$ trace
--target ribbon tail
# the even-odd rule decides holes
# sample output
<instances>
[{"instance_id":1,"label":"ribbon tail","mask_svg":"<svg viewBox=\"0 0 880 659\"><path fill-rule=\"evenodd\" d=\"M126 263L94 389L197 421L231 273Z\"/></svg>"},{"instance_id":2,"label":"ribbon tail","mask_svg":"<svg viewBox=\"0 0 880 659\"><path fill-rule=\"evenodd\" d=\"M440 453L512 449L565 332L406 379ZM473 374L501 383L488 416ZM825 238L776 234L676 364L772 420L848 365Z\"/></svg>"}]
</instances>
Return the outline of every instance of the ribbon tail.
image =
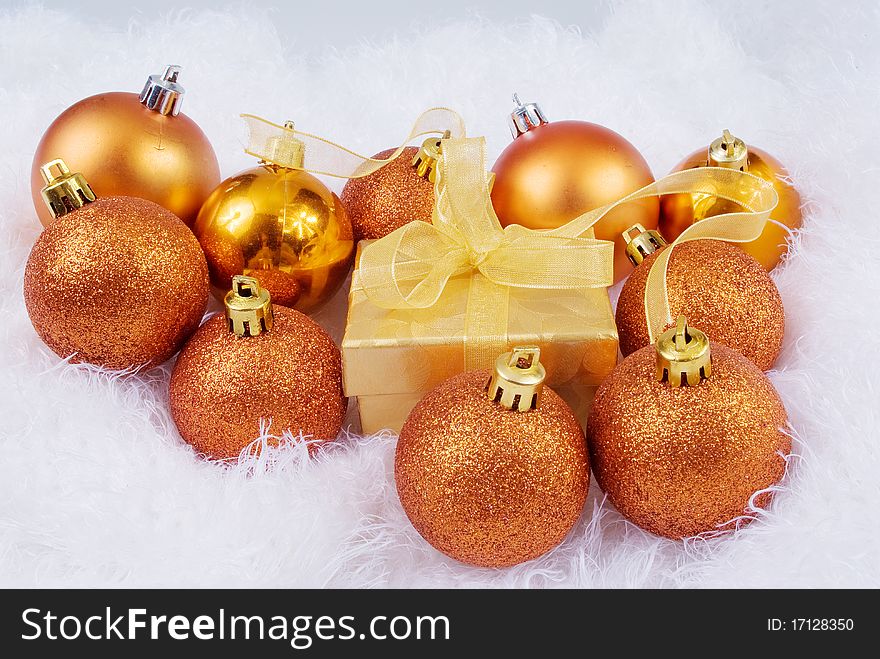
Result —
<instances>
[{"instance_id":1,"label":"ribbon tail","mask_svg":"<svg viewBox=\"0 0 880 659\"><path fill-rule=\"evenodd\" d=\"M778 203L778 195L770 183L746 173L718 169L705 172L698 170L688 170L705 176L705 180L697 179L703 186L711 184L715 186L713 195L733 201L744 207L748 211L730 213L707 218L694 223L682 232L677 239L661 252L652 265L647 278L644 297L644 308L650 343L654 343L658 335L674 322L668 298L667 277L668 265L672 254L679 244L695 240L710 239L740 243L752 241L761 235L768 219ZM658 183L664 183L667 179L663 179Z\"/></svg>"},{"instance_id":2,"label":"ribbon tail","mask_svg":"<svg viewBox=\"0 0 880 659\"><path fill-rule=\"evenodd\" d=\"M245 152L262 160L285 166L294 166L310 173L348 179L359 178L372 174L400 156L408 144L416 138L428 135L442 136L447 132L456 139L465 135L464 121L458 113L451 109L443 107L436 107L425 111L416 119L409 133L398 148L387 158L378 159L362 155L324 138L297 130L290 125L279 125L257 116L249 114L239 115L245 120L249 134L249 141ZM295 151L296 165L288 161Z\"/></svg>"},{"instance_id":3,"label":"ribbon tail","mask_svg":"<svg viewBox=\"0 0 880 659\"><path fill-rule=\"evenodd\" d=\"M668 297L667 282L667 268L672 250L668 248L661 252L655 260L649 272L646 284L644 300L645 317L648 330L650 345L654 344L657 338L673 321Z\"/></svg>"}]
</instances>

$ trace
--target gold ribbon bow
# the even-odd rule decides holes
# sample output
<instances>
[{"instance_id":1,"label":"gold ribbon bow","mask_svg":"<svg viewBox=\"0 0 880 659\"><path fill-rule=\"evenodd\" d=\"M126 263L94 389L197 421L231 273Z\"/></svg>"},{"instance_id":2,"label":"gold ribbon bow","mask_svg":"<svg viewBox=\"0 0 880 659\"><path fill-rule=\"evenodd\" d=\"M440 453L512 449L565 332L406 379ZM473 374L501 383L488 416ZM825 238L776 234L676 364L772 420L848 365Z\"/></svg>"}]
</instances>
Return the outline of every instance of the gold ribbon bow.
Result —
<instances>
[{"instance_id":1,"label":"gold ribbon bow","mask_svg":"<svg viewBox=\"0 0 880 659\"><path fill-rule=\"evenodd\" d=\"M665 286L665 267L673 247L682 241L709 237L745 242L759 235L777 200L771 184L754 176L727 169L706 168L675 173L603 207L585 213L553 230L532 230L515 224L503 228L494 212L489 194L491 175L486 171L484 138L443 139L435 184L435 206L431 223L413 221L363 249L358 271L365 294L376 305L387 309L428 308L435 306L451 276L472 272L465 332L465 369L485 366L506 348L508 298L510 287L550 290L570 290L609 286L613 281L613 242L595 239L590 228L615 207L647 197L677 193L713 194L741 204L749 211L712 218L709 233L697 224L687 230L657 259L648 280L646 304L651 332L657 331L670 316ZM723 235L710 235L712 226Z\"/></svg>"},{"instance_id":2,"label":"gold ribbon bow","mask_svg":"<svg viewBox=\"0 0 880 659\"><path fill-rule=\"evenodd\" d=\"M401 144L387 159L377 159L361 155L343 146L315 135L296 130L291 121L282 126L252 114L242 114L249 132L249 141L245 152L264 161L313 173L341 178L357 178L369 175L400 156L408 143L419 137L430 135L461 137L465 136L465 125L461 116L450 108L436 107L424 111L415 121L408 135ZM285 144L292 148L277 148L278 143Z\"/></svg>"}]
</instances>

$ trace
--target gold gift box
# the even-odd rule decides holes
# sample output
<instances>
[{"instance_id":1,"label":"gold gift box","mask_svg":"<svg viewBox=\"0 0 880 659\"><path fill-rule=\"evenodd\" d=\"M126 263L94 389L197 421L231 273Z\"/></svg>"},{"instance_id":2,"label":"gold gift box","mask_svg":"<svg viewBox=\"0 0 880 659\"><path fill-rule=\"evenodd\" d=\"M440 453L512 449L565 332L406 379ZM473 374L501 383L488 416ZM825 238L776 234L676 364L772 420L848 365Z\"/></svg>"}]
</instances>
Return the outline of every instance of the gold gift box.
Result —
<instances>
[{"instance_id":1,"label":"gold gift box","mask_svg":"<svg viewBox=\"0 0 880 659\"><path fill-rule=\"evenodd\" d=\"M469 273L451 278L437 303L429 309L387 309L376 306L366 297L355 266L349 297L348 315L342 347L346 396L358 398L363 433L372 433L387 429L398 432L412 409L425 394L446 379L464 371L466 309L471 277L482 275ZM532 344L541 347L541 360L547 371L547 383L572 406L581 423L585 423L595 388L616 365L618 352L618 337L607 289L597 288L566 291L510 288L506 350L516 345ZM477 368L492 368L495 358ZM363 246L363 241L358 247L357 263Z\"/></svg>"}]
</instances>

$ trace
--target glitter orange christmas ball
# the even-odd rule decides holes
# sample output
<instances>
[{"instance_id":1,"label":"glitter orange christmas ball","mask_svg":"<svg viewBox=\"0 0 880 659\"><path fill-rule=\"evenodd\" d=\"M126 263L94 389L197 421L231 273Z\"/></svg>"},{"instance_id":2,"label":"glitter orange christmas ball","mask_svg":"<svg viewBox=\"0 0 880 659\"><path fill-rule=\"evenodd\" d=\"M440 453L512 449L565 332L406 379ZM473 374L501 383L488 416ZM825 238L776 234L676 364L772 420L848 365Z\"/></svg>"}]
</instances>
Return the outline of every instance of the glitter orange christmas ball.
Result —
<instances>
[{"instance_id":1,"label":"glitter orange christmas ball","mask_svg":"<svg viewBox=\"0 0 880 659\"><path fill-rule=\"evenodd\" d=\"M58 355L116 370L162 363L171 357L198 326L206 307L209 289L206 261L191 231L170 212L152 202L131 197L105 197L58 217L39 237L29 257L24 275L24 297L30 318L39 336Z\"/></svg>"},{"instance_id":2,"label":"glitter orange christmas ball","mask_svg":"<svg viewBox=\"0 0 880 659\"><path fill-rule=\"evenodd\" d=\"M727 346L711 343L711 366L707 375L688 386L675 386L657 379L658 355L654 346L645 347L626 358L601 385L596 394L587 427L591 464L599 485L619 511L632 522L653 533L670 538L682 538L705 532L729 529L748 518L750 509L768 505L771 495L765 490L781 480L792 441L785 433L786 411L770 381L748 360Z\"/></svg>"},{"instance_id":3,"label":"glitter orange christmas ball","mask_svg":"<svg viewBox=\"0 0 880 659\"><path fill-rule=\"evenodd\" d=\"M693 324L703 330L716 341L735 349L751 360L762 370L771 369L780 352L785 329L785 313L780 295L772 279L757 261L734 245L714 240L694 240L677 245L670 259L667 271L667 291L672 316L686 315ZM644 305L644 296L648 273L659 251L648 256L634 270L622 288L617 305L616 316L621 352L625 357L650 343Z\"/></svg>"},{"instance_id":4,"label":"glitter orange christmas ball","mask_svg":"<svg viewBox=\"0 0 880 659\"><path fill-rule=\"evenodd\" d=\"M295 438L301 434L310 440L334 440L341 429L347 406L342 389L342 369L339 349L320 326L300 312L270 303L267 291L250 277L235 277L233 292L226 297L226 315L214 316L201 326L181 351L171 376L169 394L171 414L182 437L200 453L212 459L236 458L260 433L261 420L271 424L268 431L276 437L288 430Z\"/></svg>"},{"instance_id":5,"label":"glitter orange christmas ball","mask_svg":"<svg viewBox=\"0 0 880 659\"><path fill-rule=\"evenodd\" d=\"M493 167L495 178L491 196L494 208L502 225L518 224L534 229L551 229L566 223L583 213L614 201L653 182L654 178L647 163L635 147L620 135L603 126L581 121L558 121L547 123L536 104L518 106L510 120L515 139L501 154ZM621 279L633 268L626 257L621 232L636 222L650 229L657 227L659 208L657 199L652 197L613 210L594 225L595 237L615 242L614 281Z\"/></svg>"},{"instance_id":6,"label":"glitter orange christmas ball","mask_svg":"<svg viewBox=\"0 0 880 659\"><path fill-rule=\"evenodd\" d=\"M581 515L589 484L589 463L583 433L572 411L556 393L545 387L536 408L519 413L486 396L490 372L478 371L455 376L434 389L414 408L401 431L395 458L395 476L399 498L413 526L433 547L461 562L485 567L505 567L539 557L560 543ZM531 395L518 398L528 407Z\"/></svg>"},{"instance_id":7,"label":"glitter orange christmas ball","mask_svg":"<svg viewBox=\"0 0 880 659\"><path fill-rule=\"evenodd\" d=\"M779 197L779 202L763 232L756 240L737 246L758 260L767 271L775 267L787 250L787 236L790 230L800 228L802 221L801 200L797 191L791 183L787 172L782 164L768 153L744 142L724 130L724 135L708 146L698 150L688 156L673 168L673 172L707 166L730 167L751 173L772 183ZM661 200L660 231L667 240L673 240L694 222L717 215L742 210L738 204L710 195L679 195L665 195Z\"/></svg>"},{"instance_id":8,"label":"glitter orange christmas ball","mask_svg":"<svg viewBox=\"0 0 880 659\"><path fill-rule=\"evenodd\" d=\"M419 157L420 149L416 147L406 147L398 157L368 176L349 180L342 191L341 199L348 212L356 240L381 238L408 223L417 220L430 222L434 204L434 185L427 175L421 174L413 161ZM394 148L375 154L373 159L386 159L394 153Z\"/></svg>"},{"instance_id":9,"label":"glitter orange christmas ball","mask_svg":"<svg viewBox=\"0 0 880 659\"><path fill-rule=\"evenodd\" d=\"M184 90L177 82L179 67L167 67L164 76L151 76L141 94L123 92L103 93L79 101L63 112L48 128L37 148L32 167L31 184L33 200L42 224L47 225L54 219L41 200L42 180L39 167L51 160L62 157L73 170L84 174L99 197L121 195L148 199L168 209L188 225L193 223L203 202L220 180L220 169L213 149L199 125L179 111Z\"/></svg>"}]
</instances>

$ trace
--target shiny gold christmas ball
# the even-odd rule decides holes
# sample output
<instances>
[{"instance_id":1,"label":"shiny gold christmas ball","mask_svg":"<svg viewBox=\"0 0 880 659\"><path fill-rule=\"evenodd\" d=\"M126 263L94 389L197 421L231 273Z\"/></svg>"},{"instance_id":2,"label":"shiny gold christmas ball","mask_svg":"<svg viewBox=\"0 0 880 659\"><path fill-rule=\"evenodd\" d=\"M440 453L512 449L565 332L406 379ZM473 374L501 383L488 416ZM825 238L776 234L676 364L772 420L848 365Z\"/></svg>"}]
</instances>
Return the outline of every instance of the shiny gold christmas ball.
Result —
<instances>
[{"instance_id":1,"label":"shiny gold christmas ball","mask_svg":"<svg viewBox=\"0 0 880 659\"><path fill-rule=\"evenodd\" d=\"M785 409L769 380L748 360L735 351L720 344L711 343L711 376L696 385L678 387L656 380L656 352L654 346L645 347L626 358L598 388L586 428L592 469L602 490L625 517L642 528L664 537L679 538L733 527L749 513L752 495L779 482L783 475L792 440L783 432L787 418ZM752 500L753 507L762 508L769 504L771 493L763 492Z\"/></svg>"},{"instance_id":2,"label":"shiny gold christmas ball","mask_svg":"<svg viewBox=\"0 0 880 659\"><path fill-rule=\"evenodd\" d=\"M307 172L265 164L244 171L222 182L210 195L203 206L193 229L205 252L215 292L221 299L229 289L233 275L244 274L257 277L270 292L274 302L306 312L316 309L337 291L349 273L354 257L354 244L351 225L340 199L315 177Z\"/></svg>"},{"instance_id":3,"label":"shiny gold christmas ball","mask_svg":"<svg viewBox=\"0 0 880 659\"><path fill-rule=\"evenodd\" d=\"M787 251L787 229L798 229L802 223L801 201L798 192L788 180L788 173L779 161L764 151L750 145L747 149L747 163L744 170L772 183L779 197L779 203L760 237L751 242L737 246L755 258L768 271L773 269ZM662 196L659 227L661 234L670 242L696 221L726 213L742 211L742 207L733 202L709 195L685 195L680 194ZM691 154L673 168L673 172L707 166L707 147Z\"/></svg>"},{"instance_id":4,"label":"shiny gold christmas ball","mask_svg":"<svg viewBox=\"0 0 880 659\"><path fill-rule=\"evenodd\" d=\"M78 102L63 112L48 128L37 148L32 167L31 185L34 204L42 224L47 225L54 220L41 199L41 190L44 184L39 169L44 163L62 157L70 168L85 175L98 197L121 195L150 200L171 211L188 225L192 225L204 201L220 180L220 170L213 148L199 126L184 114L165 115L142 106L136 93L114 92L95 95Z\"/></svg>"},{"instance_id":5,"label":"shiny gold christmas ball","mask_svg":"<svg viewBox=\"0 0 880 659\"><path fill-rule=\"evenodd\" d=\"M269 432L277 437L287 430L296 438L301 434L311 440L334 440L342 427L347 405L342 389L342 369L339 349L322 328L302 313L275 304L273 329L255 336L239 336L230 331L229 323L223 315L214 316L201 326L180 353L171 376L169 394L171 413L182 437L200 453L212 459L236 458L260 433L260 420L271 421Z\"/></svg>"},{"instance_id":6,"label":"shiny gold christmas ball","mask_svg":"<svg viewBox=\"0 0 880 659\"><path fill-rule=\"evenodd\" d=\"M342 191L341 199L348 212L356 240L381 238L409 222L417 220L431 222L434 203L434 184L419 174L413 166L413 159L420 152L418 147L407 147L398 157L370 175L349 180ZM373 159L386 159L394 153L394 148L375 154Z\"/></svg>"},{"instance_id":7,"label":"shiny gold christmas ball","mask_svg":"<svg viewBox=\"0 0 880 659\"><path fill-rule=\"evenodd\" d=\"M494 208L502 225L518 224L535 229L551 229L566 223L583 213L614 201L653 182L651 170L637 149L620 135L603 126L581 121L555 121L535 127L520 135L504 150L494 165L495 180L491 193ZM649 229L656 228L658 220L658 200L652 197L631 203L614 210L599 221L594 227L596 238L615 241L615 282L621 279L633 268L625 256L625 246L620 233L637 222Z\"/></svg>"},{"instance_id":8,"label":"shiny gold christmas ball","mask_svg":"<svg viewBox=\"0 0 880 659\"><path fill-rule=\"evenodd\" d=\"M785 313L780 295L772 279L756 260L733 245L715 240L695 240L676 245L667 269L667 291L672 316L685 315L695 325L707 333L714 340L735 349L748 358L763 371L773 367L781 349L785 325ZM622 288L617 305L616 316L621 352L625 357L650 343L644 305L644 295L649 271L659 251L648 256L632 273Z\"/></svg>"},{"instance_id":9,"label":"shiny gold christmas ball","mask_svg":"<svg viewBox=\"0 0 880 659\"><path fill-rule=\"evenodd\" d=\"M39 236L27 262L24 279L24 295L28 313L39 336L59 356L112 369L123 369L145 365L157 366L171 357L197 327L206 309L209 288L207 267L201 249L189 229L173 214L153 202L131 197L104 197L56 219Z\"/></svg>"},{"instance_id":10,"label":"shiny gold christmas ball","mask_svg":"<svg viewBox=\"0 0 880 659\"><path fill-rule=\"evenodd\" d=\"M589 463L583 433L573 413L556 393L545 387L541 406L528 412L517 412L504 408L486 397L489 372L477 371L450 378L427 395L413 410L401 431L395 458L395 476L399 498L413 526L433 547L461 562L488 567L505 567L538 557L559 544L577 521L584 505L589 483Z\"/></svg>"}]
</instances>

